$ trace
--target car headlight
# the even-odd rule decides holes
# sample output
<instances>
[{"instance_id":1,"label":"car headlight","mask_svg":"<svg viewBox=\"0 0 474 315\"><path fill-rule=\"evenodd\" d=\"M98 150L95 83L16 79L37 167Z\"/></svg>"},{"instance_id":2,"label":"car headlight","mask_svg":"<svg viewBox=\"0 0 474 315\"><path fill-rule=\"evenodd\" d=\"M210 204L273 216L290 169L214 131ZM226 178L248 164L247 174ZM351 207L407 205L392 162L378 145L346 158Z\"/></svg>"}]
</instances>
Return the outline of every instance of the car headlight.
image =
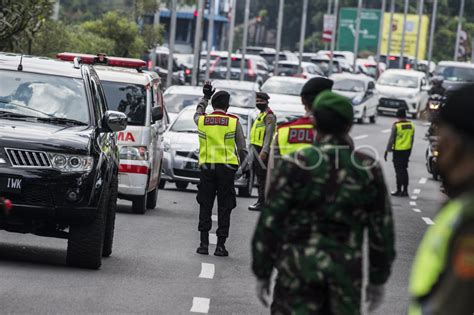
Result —
<instances>
[{"instance_id":1,"label":"car headlight","mask_svg":"<svg viewBox=\"0 0 474 315\"><path fill-rule=\"evenodd\" d=\"M67 154L49 153L49 157L53 168L58 170L62 172L88 172L92 170L93 166L93 158L89 156L71 155Z\"/></svg>"},{"instance_id":2,"label":"car headlight","mask_svg":"<svg viewBox=\"0 0 474 315\"><path fill-rule=\"evenodd\" d=\"M148 148L143 146L136 146L138 147L130 146L125 146L120 148L120 159L127 160L148 160Z\"/></svg>"},{"instance_id":3,"label":"car headlight","mask_svg":"<svg viewBox=\"0 0 474 315\"><path fill-rule=\"evenodd\" d=\"M163 140L163 148L164 152L169 152L171 150L171 146L169 141L165 140L164 142Z\"/></svg>"},{"instance_id":4,"label":"car headlight","mask_svg":"<svg viewBox=\"0 0 474 315\"><path fill-rule=\"evenodd\" d=\"M362 95L358 95L353 98L352 99L352 104L354 105L358 105L362 103L363 97Z\"/></svg>"},{"instance_id":5,"label":"car headlight","mask_svg":"<svg viewBox=\"0 0 474 315\"><path fill-rule=\"evenodd\" d=\"M440 153L436 150L433 151L433 156L437 157L439 154Z\"/></svg>"}]
</instances>

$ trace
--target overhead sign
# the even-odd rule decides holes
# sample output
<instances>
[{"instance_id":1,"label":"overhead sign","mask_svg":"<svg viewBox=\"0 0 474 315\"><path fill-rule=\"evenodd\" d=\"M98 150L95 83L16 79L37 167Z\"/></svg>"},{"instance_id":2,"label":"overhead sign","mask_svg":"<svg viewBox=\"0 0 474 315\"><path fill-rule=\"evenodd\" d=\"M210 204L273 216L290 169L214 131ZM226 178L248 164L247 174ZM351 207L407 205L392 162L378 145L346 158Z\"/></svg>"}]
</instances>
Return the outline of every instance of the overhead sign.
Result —
<instances>
[{"instance_id":1,"label":"overhead sign","mask_svg":"<svg viewBox=\"0 0 474 315\"><path fill-rule=\"evenodd\" d=\"M387 52L389 32L392 32L390 55L400 55L402 43L403 25L404 15L400 13L395 13L393 16L393 22L390 27L390 13L384 13L384 24L381 51L381 55L386 55ZM408 57L415 57L416 51L416 44L418 29L418 22L419 20L418 15L408 14L407 17L407 21L405 39L404 55ZM421 22L420 37L418 59L425 59L426 51L426 45L428 37L428 32L429 20L428 16L424 15Z\"/></svg>"},{"instance_id":2,"label":"overhead sign","mask_svg":"<svg viewBox=\"0 0 474 315\"><path fill-rule=\"evenodd\" d=\"M370 51L374 53L377 51L381 14L381 10L366 9L361 10L361 19L359 37L359 51ZM341 8L339 15L339 22L337 44L337 50L348 51L353 51L356 33L357 8Z\"/></svg>"},{"instance_id":3,"label":"overhead sign","mask_svg":"<svg viewBox=\"0 0 474 315\"><path fill-rule=\"evenodd\" d=\"M323 41L326 42L331 42L332 40L332 34L334 26L335 20L334 15L326 14L324 14L323 33Z\"/></svg>"}]
</instances>

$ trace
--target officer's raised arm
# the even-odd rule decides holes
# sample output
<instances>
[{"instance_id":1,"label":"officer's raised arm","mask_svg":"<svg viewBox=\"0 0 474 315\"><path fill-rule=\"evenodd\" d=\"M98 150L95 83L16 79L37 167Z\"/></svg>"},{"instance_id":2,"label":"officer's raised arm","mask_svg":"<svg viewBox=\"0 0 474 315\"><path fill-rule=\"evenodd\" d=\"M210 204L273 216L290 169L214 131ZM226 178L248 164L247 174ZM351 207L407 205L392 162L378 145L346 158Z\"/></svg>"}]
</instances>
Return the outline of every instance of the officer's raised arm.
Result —
<instances>
[{"instance_id":1,"label":"officer's raised arm","mask_svg":"<svg viewBox=\"0 0 474 315\"><path fill-rule=\"evenodd\" d=\"M196 111L193 118L197 126L199 119L199 117L205 114L208 103L215 91L216 90L212 88L212 85L210 81L206 81L203 87L203 98L201 98L197 106Z\"/></svg>"}]
</instances>

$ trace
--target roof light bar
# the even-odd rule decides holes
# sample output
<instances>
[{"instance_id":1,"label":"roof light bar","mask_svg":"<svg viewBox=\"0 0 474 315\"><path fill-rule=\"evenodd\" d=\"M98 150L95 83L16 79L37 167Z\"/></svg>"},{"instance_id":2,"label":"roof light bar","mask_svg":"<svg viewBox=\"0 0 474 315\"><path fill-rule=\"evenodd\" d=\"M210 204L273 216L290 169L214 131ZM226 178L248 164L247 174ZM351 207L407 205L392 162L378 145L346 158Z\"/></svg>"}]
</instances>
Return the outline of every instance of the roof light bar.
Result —
<instances>
[{"instance_id":1,"label":"roof light bar","mask_svg":"<svg viewBox=\"0 0 474 315\"><path fill-rule=\"evenodd\" d=\"M57 54L57 58L61 60L68 61L74 61L75 57L79 57L82 63L87 64L102 64L110 66L130 68L138 69L146 66L146 62L142 60L138 59L131 58L113 57L106 56L105 54L100 53L96 55L89 54L71 53L66 52Z\"/></svg>"}]
</instances>

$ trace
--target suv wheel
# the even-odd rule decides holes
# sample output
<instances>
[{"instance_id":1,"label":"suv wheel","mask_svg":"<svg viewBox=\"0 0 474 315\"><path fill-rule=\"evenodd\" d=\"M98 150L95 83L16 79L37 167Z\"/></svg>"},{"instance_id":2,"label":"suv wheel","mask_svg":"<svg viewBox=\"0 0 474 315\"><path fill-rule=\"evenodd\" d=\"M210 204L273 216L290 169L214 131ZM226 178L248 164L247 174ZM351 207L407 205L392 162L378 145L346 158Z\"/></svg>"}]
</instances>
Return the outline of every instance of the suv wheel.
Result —
<instances>
[{"instance_id":1,"label":"suv wheel","mask_svg":"<svg viewBox=\"0 0 474 315\"><path fill-rule=\"evenodd\" d=\"M156 188L152 191L148 193L147 198L146 208L149 209L155 209L155 208L157 204L158 191L158 187L154 187Z\"/></svg>"},{"instance_id":2,"label":"suv wheel","mask_svg":"<svg viewBox=\"0 0 474 315\"><path fill-rule=\"evenodd\" d=\"M132 211L137 214L143 214L146 212L147 198L148 194L146 192L144 196L139 196L134 198L132 202Z\"/></svg>"},{"instance_id":3,"label":"suv wheel","mask_svg":"<svg viewBox=\"0 0 474 315\"><path fill-rule=\"evenodd\" d=\"M180 190L186 190L186 187L187 189L189 183L188 182L180 181L176 181L175 183L176 187Z\"/></svg>"},{"instance_id":4,"label":"suv wheel","mask_svg":"<svg viewBox=\"0 0 474 315\"><path fill-rule=\"evenodd\" d=\"M116 214L117 203L118 187L118 180L117 175L111 185L110 191L110 195L108 201L108 206L107 210L105 227L104 240L102 255L104 257L109 257L112 253L114 233Z\"/></svg>"},{"instance_id":5,"label":"suv wheel","mask_svg":"<svg viewBox=\"0 0 474 315\"><path fill-rule=\"evenodd\" d=\"M74 225L70 226L69 232L66 263L71 266L79 267L83 268L96 269L100 268L103 250L105 227L105 217L108 206L108 197L105 192L104 192L98 206L96 218L90 223L82 225Z\"/></svg>"}]
</instances>

